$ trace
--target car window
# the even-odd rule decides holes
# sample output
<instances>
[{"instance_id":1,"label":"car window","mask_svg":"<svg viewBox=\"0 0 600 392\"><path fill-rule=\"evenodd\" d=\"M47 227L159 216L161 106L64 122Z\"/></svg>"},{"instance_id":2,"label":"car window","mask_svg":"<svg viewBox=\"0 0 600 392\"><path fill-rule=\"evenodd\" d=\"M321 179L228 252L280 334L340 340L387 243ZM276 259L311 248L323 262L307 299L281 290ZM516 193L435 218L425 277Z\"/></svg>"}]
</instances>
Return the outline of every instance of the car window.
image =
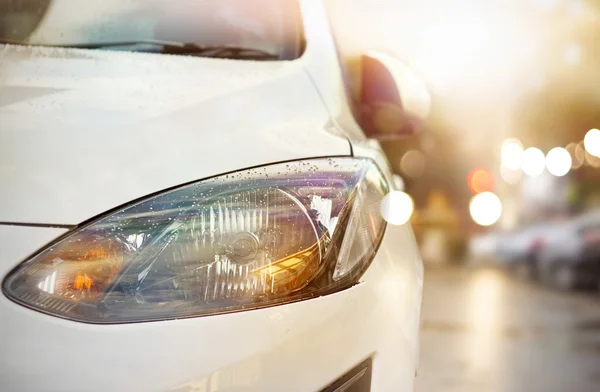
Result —
<instances>
[{"instance_id":1,"label":"car window","mask_svg":"<svg viewBox=\"0 0 600 392\"><path fill-rule=\"evenodd\" d=\"M96 49L123 49L131 51L158 51L156 46L144 44L144 41L165 41L207 46L225 45L260 50L282 59L299 57L302 43L297 2L288 0L100 0L93 1L67 0L0 0L0 38L4 40L24 40L31 44L66 46L103 43L140 42L134 45L120 45L101 47Z\"/></svg>"}]
</instances>

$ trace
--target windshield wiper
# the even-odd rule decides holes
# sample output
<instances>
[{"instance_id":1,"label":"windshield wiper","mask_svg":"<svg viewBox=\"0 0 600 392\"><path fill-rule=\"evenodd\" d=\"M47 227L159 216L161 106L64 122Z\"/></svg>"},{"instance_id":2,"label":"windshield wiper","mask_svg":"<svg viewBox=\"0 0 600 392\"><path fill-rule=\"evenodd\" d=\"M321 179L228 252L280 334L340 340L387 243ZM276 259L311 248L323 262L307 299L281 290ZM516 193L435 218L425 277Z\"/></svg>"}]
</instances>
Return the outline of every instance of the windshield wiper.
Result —
<instances>
[{"instance_id":1,"label":"windshield wiper","mask_svg":"<svg viewBox=\"0 0 600 392\"><path fill-rule=\"evenodd\" d=\"M195 43L176 42L150 39L146 40L117 41L111 42L74 43L64 44L38 44L29 42L6 39L0 39L0 44L5 44L65 48L94 49L106 49L131 46L132 47L146 45L160 48L159 52L165 54L188 55L193 55L205 57L242 59L269 60L279 60L279 56L260 49L231 45L203 45ZM155 51L139 49L135 51Z\"/></svg>"}]
</instances>

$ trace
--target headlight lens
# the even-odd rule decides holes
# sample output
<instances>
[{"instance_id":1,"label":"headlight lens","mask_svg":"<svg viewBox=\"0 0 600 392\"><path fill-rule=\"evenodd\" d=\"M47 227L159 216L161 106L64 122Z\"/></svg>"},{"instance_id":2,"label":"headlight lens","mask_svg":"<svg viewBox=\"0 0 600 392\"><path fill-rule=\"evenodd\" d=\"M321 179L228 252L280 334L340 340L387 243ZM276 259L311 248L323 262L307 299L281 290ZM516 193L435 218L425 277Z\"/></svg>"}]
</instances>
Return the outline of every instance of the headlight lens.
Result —
<instances>
[{"instance_id":1,"label":"headlight lens","mask_svg":"<svg viewBox=\"0 0 600 392\"><path fill-rule=\"evenodd\" d=\"M60 240L17 267L4 282L5 293L14 300L41 311L66 318L93 323L119 323L188 317L256 308L323 295L346 288L356 283L370 262L383 234L385 223L380 214L380 204L387 191L386 183L376 166L368 159L337 158L300 161L246 170L205 180L175 189L130 206L69 233Z\"/></svg>"}]
</instances>

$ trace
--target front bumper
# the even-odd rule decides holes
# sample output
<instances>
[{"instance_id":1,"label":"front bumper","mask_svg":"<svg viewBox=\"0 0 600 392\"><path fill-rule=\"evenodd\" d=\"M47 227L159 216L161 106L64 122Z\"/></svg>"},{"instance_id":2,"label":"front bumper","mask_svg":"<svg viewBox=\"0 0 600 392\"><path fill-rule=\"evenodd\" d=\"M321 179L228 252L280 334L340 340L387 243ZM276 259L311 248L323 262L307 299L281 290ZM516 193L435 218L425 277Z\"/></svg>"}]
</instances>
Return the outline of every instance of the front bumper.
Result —
<instances>
[{"instance_id":1,"label":"front bumper","mask_svg":"<svg viewBox=\"0 0 600 392\"><path fill-rule=\"evenodd\" d=\"M378 254L360 284L341 292L316 299L258 310L189 319L120 325L91 325L55 318L15 304L4 296L0 297L0 348L0 378L3 391L35 390L40 391L245 391L273 391L306 392L322 390L365 360L372 359L371 392L411 391L417 360L419 315L423 271L411 230L406 226L396 227L389 225ZM4 276L14 265L60 232L53 229L0 226L0 248L7 250L0 258L0 273Z\"/></svg>"}]
</instances>

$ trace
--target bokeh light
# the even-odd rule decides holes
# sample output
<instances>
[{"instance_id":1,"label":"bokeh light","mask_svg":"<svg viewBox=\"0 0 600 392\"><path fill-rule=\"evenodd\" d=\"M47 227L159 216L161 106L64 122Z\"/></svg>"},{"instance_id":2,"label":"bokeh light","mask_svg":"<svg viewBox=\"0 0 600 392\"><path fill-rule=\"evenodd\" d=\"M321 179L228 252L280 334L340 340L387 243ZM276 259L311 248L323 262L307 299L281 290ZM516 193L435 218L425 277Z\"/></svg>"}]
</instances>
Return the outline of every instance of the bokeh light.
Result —
<instances>
[{"instance_id":1,"label":"bokeh light","mask_svg":"<svg viewBox=\"0 0 600 392\"><path fill-rule=\"evenodd\" d=\"M522 144L516 139L508 139L502 144L501 155L501 161L503 166L511 170L519 170L522 162L524 150Z\"/></svg>"},{"instance_id":2,"label":"bokeh light","mask_svg":"<svg viewBox=\"0 0 600 392\"><path fill-rule=\"evenodd\" d=\"M565 148L557 147L550 150L546 156L546 167L551 174L558 177L566 175L570 170L572 165L572 161L571 156Z\"/></svg>"},{"instance_id":3,"label":"bokeh light","mask_svg":"<svg viewBox=\"0 0 600 392\"><path fill-rule=\"evenodd\" d=\"M534 147L530 147L523 152L523 158L521 163L521 167L524 173L529 176L534 177L538 176L544 172L545 166L545 161L546 161L544 153L540 150Z\"/></svg>"},{"instance_id":4,"label":"bokeh light","mask_svg":"<svg viewBox=\"0 0 600 392\"><path fill-rule=\"evenodd\" d=\"M503 180L507 183L513 185L519 183L523 175L523 173L520 169L516 170L512 170L505 167L505 166L501 165L500 170L500 175Z\"/></svg>"},{"instance_id":5,"label":"bokeh light","mask_svg":"<svg viewBox=\"0 0 600 392\"><path fill-rule=\"evenodd\" d=\"M588 153L597 157L600 157L600 130L596 129L590 129L586 134L584 138L584 145L585 149Z\"/></svg>"},{"instance_id":6,"label":"bokeh light","mask_svg":"<svg viewBox=\"0 0 600 392\"><path fill-rule=\"evenodd\" d=\"M585 154L585 161L586 165L587 165L594 168L600 168L600 157L596 156L593 155L586 151Z\"/></svg>"},{"instance_id":7,"label":"bokeh light","mask_svg":"<svg viewBox=\"0 0 600 392\"><path fill-rule=\"evenodd\" d=\"M569 153L571 157L572 164L571 165L571 169L576 169L580 168L583 164L585 160L585 151L580 143L571 143L565 148Z\"/></svg>"},{"instance_id":8,"label":"bokeh light","mask_svg":"<svg viewBox=\"0 0 600 392\"><path fill-rule=\"evenodd\" d=\"M421 176L425 170L426 162L425 158L422 152L415 150L410 150L404 154L401 160L401 169L407 176L415 178Z\"/></svg>"},{"instance_id":9,"label":"bokeh light","mask_svg":"<svg viewBox=\"0 0 600 392\"><path fill-rule=\"evenodd\" d=\"M476 194L479 193L492 191L494 188L494 178L492 174L489 170L479 168L471 170L468 176L467 181L468 186L472 193Z\"/></svg>"},{"instance_id":10,"label":"bokeh light","mask_svg":"<svg viewBox=\"0 0 600 392\"><path fill-rule=\"evenodd\" d=\"M498 221L502 214L502 205L500 200L493 192L485 192L473 196L470 202L469 209L472 219L478 224L484 226L488 226L492 225Z\"/></svg>"},{"instance_id":11,"label":"bokeh light","mask_svg":"<svg viewBox=\"0 0 600 392\"><path fill-rule=\"evenodd\" d=\"M401 225L408 222L414 210L414 203L411 197L407 193L399 191L392 191L387 194L382 201L380 209L383 218L389 223L395 225Z\"/></svg>"}]
</instances>

